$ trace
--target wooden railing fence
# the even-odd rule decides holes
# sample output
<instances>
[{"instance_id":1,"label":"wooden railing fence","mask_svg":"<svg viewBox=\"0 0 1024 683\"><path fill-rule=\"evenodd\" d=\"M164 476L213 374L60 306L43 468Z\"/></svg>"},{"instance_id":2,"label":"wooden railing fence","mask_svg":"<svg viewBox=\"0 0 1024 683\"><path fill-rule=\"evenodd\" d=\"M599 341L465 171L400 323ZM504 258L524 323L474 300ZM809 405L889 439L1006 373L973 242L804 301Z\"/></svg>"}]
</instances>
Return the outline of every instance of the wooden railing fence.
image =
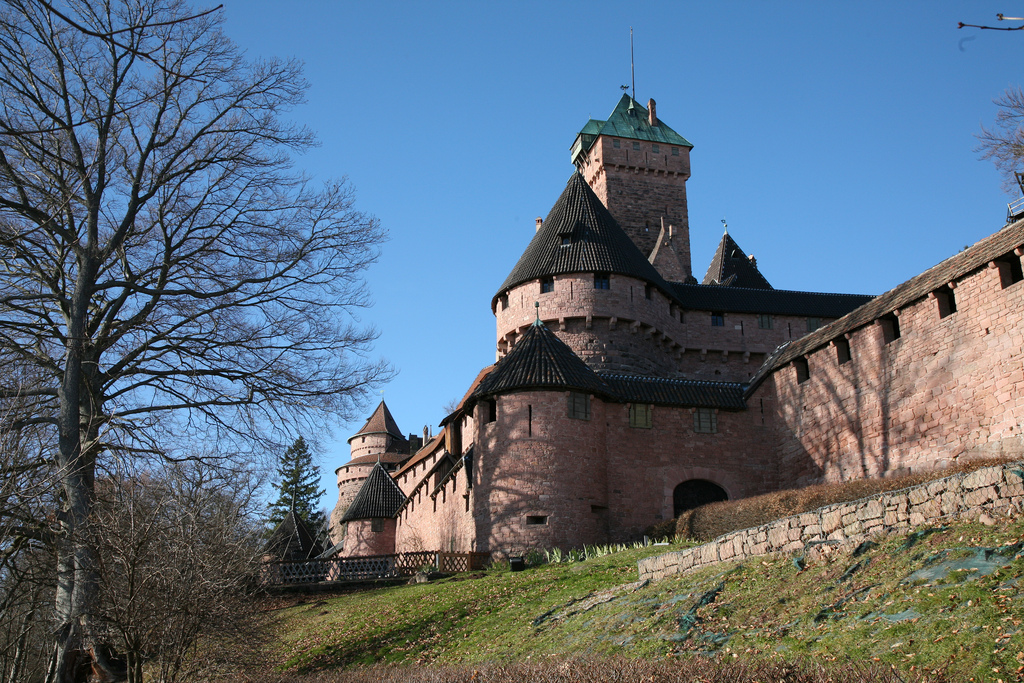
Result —
<instances>
[{"instance_id":1,"label":"wooden railing fence","mask_svg":"<svg viewBox=\"0 0 1024 683\"><path fill-rule=\"evenodd\" d=\"M322 559L266 562L262 565L261 580L264 585L303 584L343 581L357 581L412 576L424 567L433 567L442 572L447 573L484 569L490 558L490 553L444 553L428 551L385 555L354 557L337 557Z\"/></svg>"}]
</instances>

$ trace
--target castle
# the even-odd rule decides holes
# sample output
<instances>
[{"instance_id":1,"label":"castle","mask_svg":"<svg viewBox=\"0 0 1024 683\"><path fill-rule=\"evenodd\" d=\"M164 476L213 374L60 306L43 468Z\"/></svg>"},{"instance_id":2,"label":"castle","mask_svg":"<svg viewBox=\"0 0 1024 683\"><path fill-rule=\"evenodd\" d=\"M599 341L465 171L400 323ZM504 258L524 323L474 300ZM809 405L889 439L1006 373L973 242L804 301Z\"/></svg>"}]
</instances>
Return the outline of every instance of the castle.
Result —
<instances>
[{"instance_id":1,"label":"castle","mask_svg":"<svg viewBox=\"0 0 1024 683\"><path fill-rule=\"evenodd\" d=\"M649 525L701 504L812 484L944 467L959 459L1024 452L1024 285L1024 221L1011 220L1000 231L879 297L775 290L726 231L701 282L691 272L686 192L691 144L658 118L653 99L644 107L624 94L607 121L588 120L570 148L576 172L491 301L497 325L496 362L480 372L437 436L404 436L383 401L350 442L352 459L336 470L339 496L329 529L336 554L355 556L422 550L481 551L504 555L538 547L570 547L636 538Z\"/></svg>"}]
</instances>

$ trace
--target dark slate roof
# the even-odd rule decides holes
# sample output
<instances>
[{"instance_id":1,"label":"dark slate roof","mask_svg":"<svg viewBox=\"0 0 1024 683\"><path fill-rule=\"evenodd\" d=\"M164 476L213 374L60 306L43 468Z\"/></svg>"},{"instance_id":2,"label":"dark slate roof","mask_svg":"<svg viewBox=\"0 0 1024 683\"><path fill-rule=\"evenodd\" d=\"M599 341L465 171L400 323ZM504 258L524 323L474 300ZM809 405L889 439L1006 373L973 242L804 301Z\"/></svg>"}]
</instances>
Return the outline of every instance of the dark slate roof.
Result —
<instances>
[{"instance_id":1,"label":"dark slate roof","mask_svg":"<svg viewBox=\"0 0 1024 683\"><path fill-rule=\"evenodd\" d=\"M840 317L875 298L867 295L821 293L771 289L755 289L744 287L671 283L676 300L685 309L732 312L757 313L834 318Z\"/></svg>"},{"instance_id":2,"label":"dark slate roof","mask_svg":"<svg viewBox=\"0 0 1024 683\"><path fill-rule=\"evenodd\" d=\"M589 150L598 136L603 135L688 147L693 148L692 144L659 119L656 126L649 123L648 110L637 102L628 94L623 94L607 121L590 119L578 135L571 149L571 155L573 163L580 152Z\"/></svg>"},{"instance_id":3,"label":"dark slate roof","mask_svg":"<svg viewBox=\"0 0 1024 683\"><path fill-rule=\"evenodd\" d=\"M271 556L276 560L303 560L315 557L323 552L323 548L308 527L297 514L293 508L271 534L265 548L265 553Z\"/></svg>"},{"instance_id":4,"label":"dark slate roof","mask_svg":"<svg viewBox=\"0 0 1024 683\"><path fill-rule=\"evenodd\" d=\"M400 440L406 440L391 413L383 400L381 402L361 429L348 440L350 441L358 436L377 433L384 433L389 434Z\"/></svg>"},{"instance_id":5,"label":"dark slate roof","mask_svg":"<svg viewBox=\"0 0 1024 683\"><path fill-rule=\"evenodd\" d=\"M498 361L491 372L482 380L473 395L477 397L504 393L516 390L547 389L573 389L603 395L609 394L609 389L595 373L572 350L544 325L538 322L529 327L504 358Z\"/></svg>"},{"instance_id":6,"label":"dark slate roof","mask_svg":"<svg viewBox=\"0 0 1024 683\"><path fill-rule=\"evenodd\" d=\"M392 518L405 501L405 495L379 462L371 471L342 518L341 522L374 518Z\"/></svg>"},{"instance_id":7,"label":"dark slate roof","mask_svg":"<svg viewBox=\"0 0 1024 683\"><path fill-rule=\"evenodd\" d=\"M845 316L790 344L776 359L771 369L776 369L846 333L871 323L877 319L926 296L931 292L974 271L1003 256L1024 244L1024 220L1018 220L921 274L882 294Z\"/></svg>"},{"instance_id":8,"label":"dark slate roof","mask_svg":"<svg viewBox=\"0 0 1024 683\"><path fill-rule=\"evenodd\" d=\"M528 281L559 274L599 272L626 275L654 284L670 295L671 289L654 267L621 228L579 173L574 173L568 181L564 190L519 260L499 289L492 302L493 309L498 297L511 288ZM569 237L569 244L563 245L563 237Z\"/></svg>"},{"instance_id":9,"label":"dark slate roof","mask_svg":"<svg viewBox=\"0 0 1024 683\"><path fill-rule=\"evenodd\" d=\"M745 408L744 394L744 385L740 383L658 378L631 375L598 374L612 390L614 398L621 402L646 403L661 405L709 407L731 410L741 410Z\"/></svg>"},{"instance_id":10,"label":"dark slate roof","mask_svg":"<svg viewBox=\"0 0 1024 683\"><path fill-rule=\"evenodd\" d=\"M756 289L772 289L772 287L729 234L725 231L702 283L704 285L727 285Z\"/></svg>"}]
</instances>

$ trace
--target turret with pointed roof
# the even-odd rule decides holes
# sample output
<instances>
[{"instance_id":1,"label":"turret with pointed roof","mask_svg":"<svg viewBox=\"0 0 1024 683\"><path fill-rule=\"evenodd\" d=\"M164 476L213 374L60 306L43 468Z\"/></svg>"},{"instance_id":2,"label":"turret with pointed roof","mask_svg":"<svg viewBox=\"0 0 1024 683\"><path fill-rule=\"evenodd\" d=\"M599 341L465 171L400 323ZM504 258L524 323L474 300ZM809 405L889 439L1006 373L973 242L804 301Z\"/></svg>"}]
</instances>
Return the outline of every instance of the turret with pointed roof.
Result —
<instances>
[{"instance_id":1,"label":"turret with pointed roof","mask_svg":"<svg viewBox=\"0 0 1024 683\"><path fill-rule=\"evenodd\" d=\"M693 145L658 118L654 99L649 100L647 108L643 107L628 94L624 94L606 121L590 119L577 136L571 148L571 160L645 258L650 258L666 279L683 282L690 280L690 249L685 184L690 174L689 155Z\"/></svg>"},{"instance_id":2,"label":"turret with pointed roof","mask_svg":"<svg viewBox=\"0 0 1024 683\"><path fill-rule=\"evenodd\" d=\"M382 400L360 430L348 439L353 460L380 454L386 454L409 456L409 443L402 433L385 402ZM394 456L390 460L395 461Z\"/></svg>"},{"instance_id":3,"label":"turret with pointed roof","mask_svg":"<svg viewBox=\"0 0 1024 683\"><path fill-rule=\"evenodd\" d=\"M706 285L724 285L754 289L774 289L759 271L752 256L747 256L729 234L726 228L715 254L701 284Z\"/></svg>"},{"instance_id":4,"label":"turret with pointed roof","mask_svg":"<svg viewBox=\"0 0 1024 683\"><path fill-rule=\"evenodd\" d=\"M496 305L497 299L514 287L528 281L560 274L601 272L625 275L647 282L668 292L671 288L620 227L607 209L579 173L574 173L567 182L564 190L515 266L502 284L492 302L492 308Z\"/></svg>"}]
</instances>

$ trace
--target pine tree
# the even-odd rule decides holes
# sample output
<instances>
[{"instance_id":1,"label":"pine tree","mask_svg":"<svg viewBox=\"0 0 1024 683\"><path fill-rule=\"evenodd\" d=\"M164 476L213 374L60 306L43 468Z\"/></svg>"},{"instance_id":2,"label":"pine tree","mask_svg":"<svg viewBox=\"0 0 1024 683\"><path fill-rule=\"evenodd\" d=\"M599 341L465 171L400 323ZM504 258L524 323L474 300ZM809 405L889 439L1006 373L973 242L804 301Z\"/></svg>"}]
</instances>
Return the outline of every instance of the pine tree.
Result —
<instances>
[{"instance_id":1,"label":"pine tree","mask_svg":"<svg viewBox=\"0 0 1024 683\"><path fill-rule=\"evenodd\" d=\"M313 533L317 534L324 523L324 514L319 508L319 499L326 491L320 488L320 471L313 461L313 456L303 438L299 437L285 452L281 457L277 469L277 482L272 485L279 493L278 497L269 507L269 528L273 529L283 520L294 503L296 513L306 524Z\"/></svg>"}]
</instances>

